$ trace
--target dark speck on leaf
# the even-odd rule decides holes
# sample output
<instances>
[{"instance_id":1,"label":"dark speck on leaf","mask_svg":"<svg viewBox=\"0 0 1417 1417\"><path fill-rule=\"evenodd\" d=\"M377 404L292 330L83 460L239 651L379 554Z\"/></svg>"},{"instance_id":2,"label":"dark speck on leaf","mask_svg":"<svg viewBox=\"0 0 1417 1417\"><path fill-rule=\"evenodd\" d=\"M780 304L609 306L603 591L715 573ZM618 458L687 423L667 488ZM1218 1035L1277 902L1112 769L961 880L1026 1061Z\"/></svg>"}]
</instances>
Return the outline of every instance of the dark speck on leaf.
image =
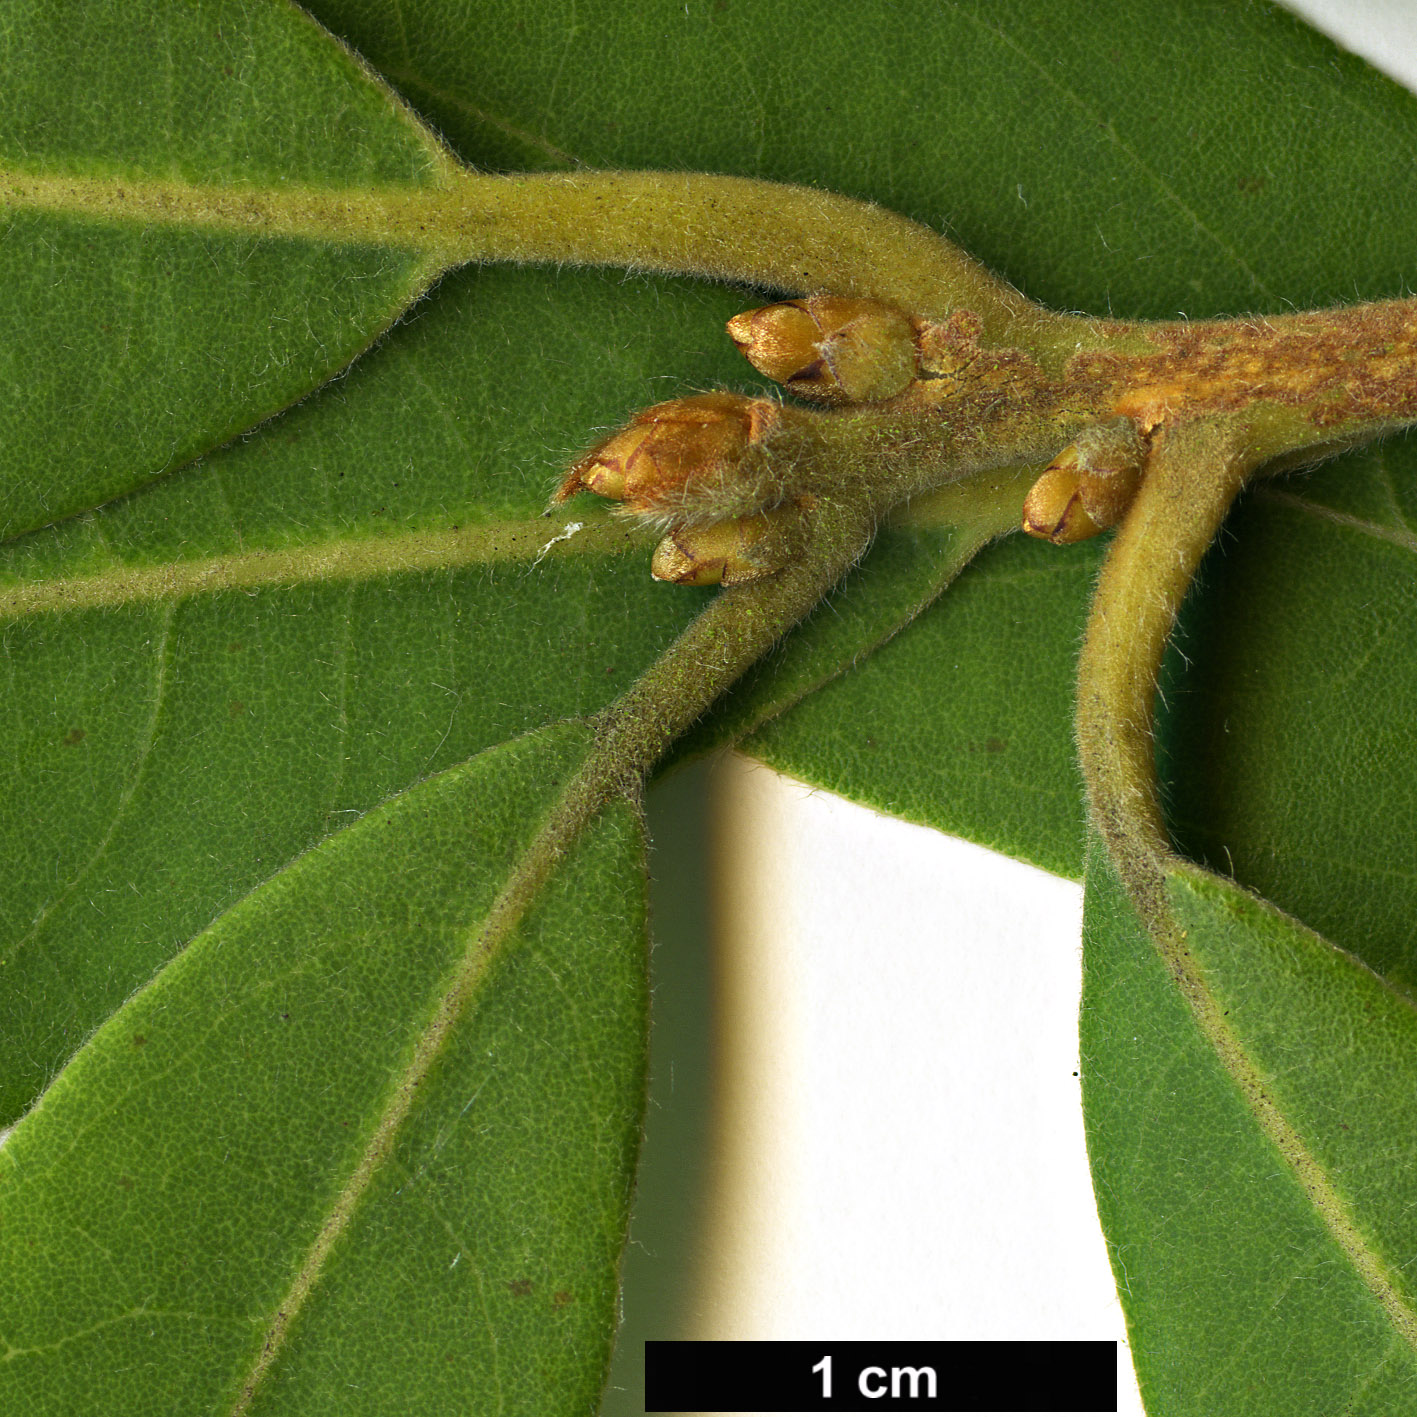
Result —
<instances>
[{"instance_id":1,"label":"dark speck on leaf","mask_svg":"<svg viewBox=\"0 0 1417 1417\"><path fill-rule=\"evenodd\" d=\"M521 1278L508 1283L508 1290L515 1297L521 1298L527 1297L532 1293L533 1285L532 1280Z\"/></svg>"},{"instance_id":2,"label":"dark speck on leaf","mask_svg":"<svg viewBox=\"0 0 1417 1417\"><path fill-rule=\"evenodd\" d=\"M79 728L72 728L62 741L65 746L72 746L76 745L86 737L86 731Z\"/></svg>"},{"instance_id":3,"label":"dark speck on leaf","mask_svg":"<svg viewBox=\"0 0 1417 1417\"><path fill-rule=\"evenodd\" d=\"M148 1040L145 1035L134 1035L132 1042L134 1047L144 1047Z\"/></svg>"}]
</instances>

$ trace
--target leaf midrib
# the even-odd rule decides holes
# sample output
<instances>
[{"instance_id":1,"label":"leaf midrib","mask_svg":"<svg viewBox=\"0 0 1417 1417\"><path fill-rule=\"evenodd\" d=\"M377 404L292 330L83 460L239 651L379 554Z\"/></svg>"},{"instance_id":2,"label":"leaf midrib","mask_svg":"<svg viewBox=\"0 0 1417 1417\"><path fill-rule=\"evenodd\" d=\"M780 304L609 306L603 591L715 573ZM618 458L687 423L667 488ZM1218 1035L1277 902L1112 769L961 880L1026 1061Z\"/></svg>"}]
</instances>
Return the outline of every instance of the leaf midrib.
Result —
<instances>
[{"instance_id":1,"label":"leaf midrib","mask_svg":"<svg viewBox=\"0 0 1417 1417\"><path fill-rule=\"evenodd\" d=\"M1342 528L1355 531L1372 538L1388 542L1411 552L1417 552L1417 535L1403 527L1389 526L1326 506L1300 494L1267 487L1257 491L1256 496L1267 502L1301 511Z\"/></svg>"},{"instance_id":2,"label":"leaf midrib","mask_svg":"<svg viewBox=\"0 0 1417 1417\"><path fill-rule=\"evenodd\" d=\"M245 1417L259 1389L279 1358L290 1329L318 1285L333 1248L355 1218L362 1201L393 1150L401 1130L412 1111L422 1083L446 1047L496 959L595 811L585 790L584 767L564 784L512 863L492 903L468 932L466 949L450 974L406 1063L392 1079L384 1105L360 1157L330 1207L325 1220L274 1311L244 1385L230 1411L230 1417ZM453 771L467 771L482 753Z\"/></svg>"},{"instance_id":3,"label":"leaf midrib","mask_svg":"<svg viewBox=\"0 0 1417 1417\"><path fill-rule=\"evenodd\" d=\"M268 239L300 239L373 248L386 248L427 254L436 270L456 262L465 246L470 215L463 199L462 169L446 168L435 186L324 187L294 183L268 187L248 182L206 183L165 180L116 172L94 175L0 168L0 210L28 211L113 225L163 226Z\"/></svg>"},{"instance_id":4,"label":"leaf midrib","mask_svg":"<svg viewBox=\"0 0 1417 1417\"><path fill-rule=\"evenodd\" d=\"M148 565L121 565L93 574L43 578L0 585L0 624L40 614L110 608L137 603L158 603L229 591L314 583L372 581L392 576L506 562L538 563L548 557L621 554L649 545L657 534L628 520L592 513L579 518L535 518L437 530L408 531L390 535L332 538L293 548L252 550Z\"/></svg>"},{"instance_id":5,"label":"leaf midrib","mask_svg":"<svg viewBox=\"0 0 1417 1417\"><path fill-rule=\"evenodd\" d=\"M1245 1108L1291 1170L1322 1225L1391 1322L1395 1334L1417 1355L1417 1307L1400 1291L1385 1260L1367 1240L1325 1166L1310 1149L1298 1125L1290 1120L1271 1079L1267 1078L1240 1037L1200 963L1192 953L1168 900L1162 916L1166 927L1153 938L1206 1043L1240 1095ZM1176 857L1165 871L1170 881L1194 890L1196 881L1224 883L1221 877ZM1345 951L1339 951L1365 969L1394 998L1410 1010L1417 1007L1409 997ZM1288 916L1290 925L1317 940L1323 938Z\"/></svg>"},{"instance_id":6,"label":"leaf midrib","mask_svg":"<svg viewBox=\"0 0 1417 1417\"><path fill-rule=\"evenodd\" d=\"M376 71L384 78L401 88L415 87L437 101L456 108L472 120L495 130L525 147L569 168L585 168L591 166L587 161L555 145L545 136L519 126L492 111L474 104L455 92L442 87L424 77L417 69L410 66L383 66Z\"/></svg>"}]
</instances>

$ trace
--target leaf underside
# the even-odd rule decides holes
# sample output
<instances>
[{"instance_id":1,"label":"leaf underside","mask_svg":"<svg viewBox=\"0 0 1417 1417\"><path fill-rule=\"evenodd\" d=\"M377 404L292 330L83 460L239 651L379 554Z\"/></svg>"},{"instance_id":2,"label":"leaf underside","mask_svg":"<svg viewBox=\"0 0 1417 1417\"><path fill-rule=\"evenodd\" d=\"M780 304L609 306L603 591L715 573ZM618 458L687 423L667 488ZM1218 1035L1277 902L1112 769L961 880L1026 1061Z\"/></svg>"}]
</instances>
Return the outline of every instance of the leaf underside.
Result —
<instances>
[{"instance_id":1,"label":"leaf underside","mask_svg":"<svg viewBox=\"0 0 1417 1417\"><path fill-rule=\"evenodd\" d=\"M707 597L650 583L645 540L587 506L542 522L543 501L568 457L639 405L721 384L756 387L720 330L754 293L604 272L473 268L432 280L428 256L390 248L134 225L79 207L6 212L0 435L0 594L10 748L0 814L0 1086L7 1119L58 1080L4 1149L9 1271L0 1377L27 1412L161 1410L150 1386L98 1391L134 1372L228 1411L382 1101L511 835L529 825L574 732L538 729L593 713L637 677ZM745 173L860 194L939 227L1039 300L1119 316L1211 315L1399 294L1408 273L1417 113L1410 98L1281 13L1259 4L964 5L903 14L881 0L836 16L795 6L427 4L312 4L465 162L484 167L638 166ZM512 1410L588 1411L601 1378L640 1089L639 848L618 816L581 849L466 1024L465 1046L332 1252L251 1410L355 1412L354 1364L371 1406L456 1410L484 1379ZM1206 568L1167 674L1160 742L1174 831L1186 851L1254 887L1371 967L1385 1009L1414 981L1413 612L1417 453L1399 439L1251 495ZM1293 1412L1391 1411L1411 1362L1390 1316L1333 1246L1101 881L1090 878L1088 1127L1150 1410L1204 1412L1195 1393L1239 1392L1262 1369ZM685 746L719 743L762 721L751 750L812 781L1076 876L1085 850L1070 730L1071 666L1099 548L1004 544L985 550L940 602L863 663L949 581L972 547L956 527L895 527L845 589ZM3 33L0 169L50 176L417 189L444 181L448 152L354 59L283 4L12 5ZM1364 1108L1352 1146L1324 1163L1351 1192L1382 1256L1400 1266L1404 1238L1368 1212L1411 1202L1397 1093L1363 1099L1366 1051L1324 1055ZM1259 1067L1285 1074L1284 1038L1320 1052L1361 1005L1352 966L1331 1008L1308 987L1336 957L1306 944L1283 1000L1262 971L1230 983ZM361 920L326 906L347 888L405 901L389 976L356 946ZM379 809L438 799L437 812L392 851L375 850ZM481 1084L500 1126L561 1128L561 1151L454 1117ZM548 1175L560 1197L510 1219L517 1188L480 1177ZM325 1022L299 1035L267 1007L282 986ZM369 1314L410 1324L370 1357L354 1350ZM1198 1313L1192 1300L1227 1245L1247 1249ZM1217 926L1217 979L1254 941ZM1309 1383L1279 1359L1305 1351L1334 1374ZM354 1017L360 958L380 1012ZM1297 112L1324 141L1304 144L1272 115ZM1364 1337L1334 1358L1331 1324ZM1287 1116L1323 1102L1291 1085ZM345 378L309 394L378 338Z\"/></svg>"},{"instance_id":2,"label":"leaf underside","mask_svg":"<svg viewBox=\"0 0 1417 1417\"><path fill-rule=\"evenodd\" d=\"M4 218L0 265L6 297L0 310L0 366L7 394L0 408L0 532L13 535L121 494L229 439L320 385L369 344L429 281L434 269L413 252L167 227L146 229L74 194L51 210L10 210ZM0 195L12 176L59 180L155 178L242 187L417 188L439 182L446 161L427 132L340 47L291 6L220 0L202 4L113 6L31 0L8 7L0 40Z\"/></svg>"},{"instance_id":3,"label":"leaf underside","mask_svg":"<svg viewBox=\"0 0 1417 1417\"><path fill-rule=\"evenodd\" d=\"M1252 1081L1280 1122L1268 1128L1184 1001L1099 855L1089 861L1085 923L1086 979L1081 1014L1084 1093L1099 1212L1109 1235L1147 1411L1171 1414L1351 1413L1379 1417L1410 1410L1417 1387L1417 1296L1407 1272L1417 1235L1407 1178L1413 1169L1412 1098L1417 1091L1417 1004L1358 962L1265 903L1206 873L1184 870L1171 879L1171 905ZM1202 1372L1195 1354L1214 1357Z\"/></svg>"},{"instance_id":4,"label":"leaf underside","mask_svg":"<svg viewBox=\"0 0 1417 1417\"><path fill-rule=\"evenodd\" d=\"M195 938L179 958L111 1017L0 1150L7 1200L0 1309L6 1316L1 1377L7 1411L389 1413L417 1392L421 1410L588 1411L596 1400L615 1322L617 1267L641 1118L646 1004L643 843L632 813L608 812L565 864L522 924L489 940L482 923L536 824L584 753L586 734L556 728L494 749L413 788L312 849ZM438 1052L410 1070L441 1021L440 1002L467 980L469 998Z\"/></svg>"}]
</instances>

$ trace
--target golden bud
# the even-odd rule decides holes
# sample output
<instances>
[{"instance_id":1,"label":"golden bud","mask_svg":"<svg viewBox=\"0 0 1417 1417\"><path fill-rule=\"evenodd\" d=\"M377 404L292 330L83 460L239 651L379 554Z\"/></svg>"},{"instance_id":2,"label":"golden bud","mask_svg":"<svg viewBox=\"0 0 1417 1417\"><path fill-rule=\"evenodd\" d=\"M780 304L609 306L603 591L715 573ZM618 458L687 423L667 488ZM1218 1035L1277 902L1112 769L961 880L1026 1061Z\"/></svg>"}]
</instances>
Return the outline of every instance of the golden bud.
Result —
<instances>
[{"instance_id":1,"label":"golden bud","mask_svg":"<svg viewBox=\"0 0 1417 1417\"><path fill-rule=\"evenodd\" d=\"M662 540L656 548L650 567L656 579L686 585L739 584L764 578L779 571L797 551L804 524L804 509L795 505L776 508L768 512L697 527L680 527Z\"/></svg>"},{"instance_id":2,"label":"golden bud","mask_svg":"<svg viewBox=\"0 0 1417 1417\"><path fill-rule=\"evenodd\" d=\"M743 354L761 372L805 398L828 403L867 402L887 399L901 393L916 376L915 325L903 312L883 302L867 299L822 295L770 305L739 314L729 321L726 329Z\"/></svg>"},{"instance_id":3,"label":"golden bud","mask_svg":"<svg viewBox=\"0 0 1417 1417\"><path fill-rule=\"evenodd\" d=\"M777 419L777 404L727 393L712 393L660 403L637 413L628 426L602 442L575 463L552 500L560 503L582 489L622 502L631 510L648 511L665 495L682 489L692 479L720 469L740 457L751 442L763 437Z\"/></svg>"},{"instance_id":4,"label":"golden bud","mask_svg":"<svg viewBox=\"0 0 1417 1417\"><path fill-rule=\"evenodd\" d=\"M1035 482L1026 497L1023 508L1022 529L1029 534L1059 545L1071 544L1092 537L1104 529L1090 518L1082 503L1078 478L1075 472L1066 468L1050 467Z\"/></svg>"},{"instance_id":5,"label":"golden bud","mask_svg":"<svg viewBox=\"0 0 1417 1417\"><path fill-rule=\"evenodd\" d=\"M1118 523L1135 497L1145 457L1145 448L1130 419L1123 418L1085 428L1052 462L1031 489L1024 503L1022 526L1027 533L1062 545L1089 538Z\"/></svg>"}]
</instances>

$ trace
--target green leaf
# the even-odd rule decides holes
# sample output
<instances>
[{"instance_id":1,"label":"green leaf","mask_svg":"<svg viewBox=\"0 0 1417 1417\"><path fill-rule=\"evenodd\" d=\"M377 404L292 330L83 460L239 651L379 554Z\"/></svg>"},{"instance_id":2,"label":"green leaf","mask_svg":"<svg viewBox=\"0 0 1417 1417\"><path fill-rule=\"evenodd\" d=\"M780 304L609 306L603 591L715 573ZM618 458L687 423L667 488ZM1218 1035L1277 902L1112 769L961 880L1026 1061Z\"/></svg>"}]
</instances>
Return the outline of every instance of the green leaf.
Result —
<instances>
[{"instance_id":1,"label":"green leaf","mask_svg":"<svg viewBox=\"0 0 1417 1417\"><path fill-rule=\"evenodd\" d=\"M1417 100L1282 12L1261 4L1204 4L1175 9L1119 0L1108 5L962 6L933 18L943 29L918 56L898 59L900 106L928 105L936 128L921 150L940 154L934 210L911 190L904 206L925 221L946 210L953 236L1035 297L1059 306L1128 318L1271 311L1402 294L1409 288L1410 165L1417 157ZM1037 547L1018 540L988 550L906 635L760 733L746 747L775 767L878 808L959 834L1075 878L1082 874L1084 827L1072 757L1070 669L1101 547ZM1327 585L1319 616L1289 615L1282 607L1299 567L1346 555L1360 568L1373 548L1333 525L1287 546L1269 503L1257 498L1227 543L1222 565L1248 596L1262 580L1272 608L1260 615L1330 655L1352 626L1372 620L1372 585ZM1250 813L1252 779L1185 772L1183 844L1207 846L1212 863L1228 869L1219 838L1200 824L1248 812L1249 840L1221 834L1242 879L1354 948L1329 915L1314 916L1265 868L1276 817L1295 826L1311 783L1277 782ZM1217 707L1267 655L1272 633L1234 624L1229 585L1206 601L1206 624L1230 626L1224 670L1212 670L1207 647L1186 641L1204 688L1188 687L1188 712L1208 715L1205 744L1193 743L1193 763L1246 752ZM1385 444L1381 464L1365 453L1337 460L1322 476L1368 508L1412 501L1417 455L1405 440ZM1325 774L1372 783L1364 739L1354 731L1333 735L1318 721ZM1303 112L1324 141L1299 151L1277 114ZM1250 758L1280 772L1284 754L1270 751L1295 725L1287 719ZM1384 577L1383 594L1405 604L1404 577ZM1370 212L1351 195L1364 189L1388 195ZM883 95L877 100L895 124L912 123ZM1391 718L1382 737L1400 736L1410 714ZM1294 889L1304 891L1305 865L1295 861ZM927 101L914 86L929 76L935 96ZM867 194L896 202L884 183Z\"/></svg>"},{"instance_id":2,"label":"green leaf","mask_svg":"<svg viewBox=\"0 0 1417 1417\"><path fill-rule=\"evenodd\" d=\"M1190 1008L1100 855L1089 863L1086 912L1087 971L1082 1013L1083 1080L1098 1204L1108 1234L1147 1411L1170 1414L1391 1414L1411 1409L1417 1387L1417 1298L1406 1270L1417 1241L1412 1099L1417 1090L1417 1008L1412 997L1276 909L1209 873L1181 867L1168 878L1170 904L1202 983Z\"/></svg>"},{"instance_id":3,"label":"green leaf","mask_svg":"<svg viewBox=\"0 0 1417 1417\"><path fill-rule=\"evenodd\" d=\"M473 11L447 0L423 0L394 12L379 0L316 0L310 9L398 87L465 159L480 167L519 169L547 164L704 170L799 182L876 200L946 233L1033 298L1064 309L1197 318L1292 299L1304 304L1380 296L1400 287L1406 270L1402 203L1355 204L1352 173L1373 173L1384 193L1403 192L1409 175L1400 125L1413 100L1297 20L1265 3L1206 0L1174 10L1141 0L1041 5L1015 0L909 7L865 0L844 17L832 9L776 5L720 7L711 0L658 0L628 11L607 1L545 0L531 14L515 0L487 0ZM1268 105L1284 96L1303 103L1325 140L1300 149ZM1302 219L1302 230L1275 232L1275 209Z\"/></svg>"},{"instance_id":4,"label":"green leaf","mask_svg":"<svg viewBox=\"0 0 1417 1417\"><path fill-rule=\"evenodd\" d=\"M27 0L8 6L0 39L0 223L0 376L6 392L0 416L0 534L14 535L127 491L245 430L317 387L364 349L429 283L439 263L394 241L351 240L346 234L243 233L240 203L261 192L294 207L305 189L339 190L354 204L371 195L446 185L453 165L431 134L354 58L292 5L213 0L191 6L148 0L122 5ZM168 202L216 188L229 194L236 213L217 223L199 216L149 225L115 209L114 192L136 183Z\"/></svg>"},{"instance_id":5,"label":"green leaf","mask_svg":"<svg viewBox=\"0 0 1417 1417\"><path fill-rule=\"evenodd\" d=\"M541 818L583 756L588 734L561 727L488 752L379 806L314 848L221 916L101 1027L0 1151L5 1208L0 1386L6 1411L114 1414L175 1410L310 1414L468 1409L536 1414L592 1408L609 1354L643 1083L645 986L643 845L635 816L620 808L602 816L520 923L499 900Z\"/></svg>"},{"instance_id":6,"label":"green leaf","mask_svg":"<svg viewBox=\"0 0 1417 1417\"><path fill-rule=\"evenodd\" d=\"M6 863L0 1073L7 1116L17 1115L92 1029L212 919L326 834L422 778L550 721L591 714L630 683L692 616L705 594L675 592L649 580L643 537L625 558L626 528L608 519L573 536L539 516L555 455L593 421L602 386L579 385L551 404L536 385L542 346L504 355L499 375L522 399L491 397L482 352L568 287L631 361L655 362L662 354L619 309L618 281L603 276L555 277L524 271L487 292L473 275L446 280L436 307L364 360L347 378L251 439L98 514L0 547L11 764L0 829ZM541 452L520 467L503 451L536 405Z\"/></svg>"},{"instance_id":7,"label":"green leaf","mask_svg":"<svg viewBox=\"0 0 1417 1417\"><path fill-rule=\"evenodd\" d=\"M300 397L367 345L433 276L429 255L325 232L253 237L170 219L134 230L49 200L7 210L4 515L12 532L92 505L186 462L163 482L5 548L0 579L8 694L0 1075L10 1116L58 1077L4 1154L59 1106L96 1107L104 1042L218 932L387 799L542 725L595 712L663 648L705 597L649 584L645 548L608 520L573 536L537 517L565 459L637 405L745 377L720 323L755 298L690 281L505 269L452 274L341 381L196 464L187 461ZM940 227L1041 300L1116 314L1197 315L1388 294L1403 288L1410 252L1409 203L1353 201L1354 191L1405 192L1416 147L1412 100L1265 5L990 5L829 8L590 4L316 4L315 12L391 81L466 160L481 166L647 165L800 180L874 199ZM1399 555L1366 581L1376 542L1395 549L1402 522L1382 514L1383 477L1406 504L1417 476L1405 451L1326 471L1352 494L1338 519L1257 496L1214 566L1185 644L1199 674L1163 726L1182 837L1400 980L1407 956L1410 735L1403 684L1326 675L1324 714L1310 713L1317 665L1361 628L1367 668L1408 662ZM131 181L265 193L285 187L415 193L439 186L448 158L357 63L294 10L275 4L163 5L24 6L7 15L0 139L6 183ZM1072 657L1097 550L1013 545L990 548L935 611L757 739L761 751L805 776L1076 874L1083 847L1069 724ZM698 740L722 738L800 698L898 629L951 577L967 537L919 525L890 535L854 582ZM1307 624L1283 608L1304 567L1333 556ZM1259 532L1278 537L1258 561L1243 625L1225 611ZM314 1367L369 1337L361 1323L330 1318L327 1356L302 1348ZM1251 686L1280 626L1287 669ZM1305 146L1273 115L1299 112L1325 139ZM596 1338L570 1386L589 1392L604 1350ZM624 1066L612 1106L623 1116L638 1082ZM431 872L463 865L430 849Z\"/></svg>"},{"instance_id":8,"label":"green leaf","mask_svg":"<svg viewBox=\"0 0 1417 1417\"><path fill-rule=\"evenodd\" d=\"M986 549L945 597L893 643L749 738L744 747L777 769L902 818L936 826L1066 876L1079 875L1085 828L1071 727L1076 642L1099 557L1099 547L1060 548L1016 541Z\"/></svg>"},{"instance_id":9,"label":"green leaf","mask_svg":"<svg viewBox=\"0 0 1417 1417\"><path fill-rule=\"evenodd\" d=\"M650 582L645 538L583 507L553 522L539 514L569 455L638 404L724 380L742 369L721 327L745 297L690 281L631 282L619 274L467 271L444 279L434 299L340 381L247 438L136 494L0 549L11 754L0 831L6 856L0 1080L7 1117L19 1116L52 1083L5 1149L22 1160L47 1125L53 1148L81 1124L61 1108L100 1109L134 1060L112 1031L199 956L209 923L278 891L292 920L326 920L304 868L329 834L437 773L555 720L590 715L631 683L707 598ZM566 1174L515 1218L485 1212L472 1233L492 1270L486 1304L510 1312L492 1326L504 1368L539 1373L546 1343L561 1357L525 1410L584 1410L602 1379L628 1176L624 1134L614 1149L586 1122L587 1090L560 1102L546 1087L508 1100L521 1128L556 1141ZM290 1230L221 1311L166 1295L149 1299L72 1269L39 1276L19 1258L10 1294L29 1296L6 1327L18 1402L60 1413L110 1400L69 1341L42 1375L23 1351L83 1333L95 1344L126 1342L172 1391L238 1390L279 1295L349 1156L304 1169L309 1194L261 1194ZM146 1252L153 1233L206 1240L205 1271L243 1270L222 1215L237 1200L201 1185L211 1133L181 1126L169 1159L186 1181L163 1195L182 1225L129 1209L108 1215L101 1242L113 1253ZM313 1381L370 1342L366 1307L341 1306L328 1265L301 1320L306 1368L272 1373L271 1387ZM415 1326L378 1372L359 1364L375 1410L387 1410L389 1392L437 1390L422 1366L434 1324L417 1328L433 1298L367 1282ZM504 1128L487 1155L448 1155L440 1184L470 1205L497 1166L527 1175L526 1152ZM622 1130L640 1109L641 1081L607 1043L598 1107ZM84 1186L68 1171L47 1193L6 1191L35 1227L64 1227ZM371 1265L411 1284L386 1247L424 1242L348 1229L349 1273ZM469 848L451 829L426 847L428 869L443 872L448 910L477 908L452 890ZM248 1154L306 1157L304 1136L273 1124L279 1101L251 1113L271 1134ZM579 1306L559 1327L527 1328L523 1277L543 1307L568 1291ZM609 1006L570 987L564 1024L590 1037ZM834 654L849 662L882 631L868 615L860 635L828 622ZM215 1063L171 1085L202 1088L215 1119L229 1110ZM160 1312L194 1314L159 1352L142 1323ZM580 1230L582 1285L556 1287L552 1270ZM941 580L935 567L910 565L904 612ZM122 1145L148 1148L143 1118L189 1115L149 1102ZM483 1332L484 1313L464 1307L437 1322ZM466 1394L473 1369L460 1362L436 1379ZM400 843L388 868L417 873L424 864ZM949 531L917 526L901 544L948 540ZM201 1034L206 1014L186 1000L172 1006ZM420 1024L413 1009L385 1020L386 1031ZM121 1045L104 1070L91 1062L115 1035ZM262 1050L254 1040L231 1055L235 1067ZM158 305L187 291L154 283ZM619 1027L637 1019L621 988ZM567 957L567 970L601 969L597 961ZM374 1053L364 1084L390 1066ZM438 1249L439 1274L457 1256Z\"/></svg>"},{"instance_id":10,"label":"green leaf","mask_svg":"<svg viewBox=\"0 0 1417 1417\"><path fill-rule=\"evenodd\" d=\"M1417 944L1410 925L1417 907L1417 808L1412 767L1417 761L1417 535L1417 446L1404 436L1308 474L1256 488L1203 568L1204 591L1189 607L1162 688L1167 707L1158 733L1173 830L1186 853L1240 880L1357 956L1401 988L1417 985Z\"/></svg>"},{"instance_id":11,"label":"green leaf","mask_svg":"<svg viewBox=\"0 0 1417 1417\"><path fill-rule=\"evenodd\" d=\"M679 741L676 756L682 758L734 743L811 696L848 669L853 668L933 605L993 536L1011 520L1037 469L976 479L920 498L879 531L866 560L787 639L738 681L706 718Z\"/></svg>"},{"instance_id":12,"label":"green leaf","mask_svg":"<svg viewBox=\"0 0 1417 1417\"><path fill-rule=\"evenodd\" d=\"M1404 1220L1417 1206L1410 1157L1414 954L1410 922L1417 906L1412 785L1417 736L1410 707L1417 689L1411 530L1411 451L1405 446L1374 449L1310 477L1258 488L1231 524L1234 534L1210 556L1163 681L1160 739L1174 834L1190 852L1266 891L1283 907L1323 926L1333 946L1208 875L1185 874L1172 891L1188 947L1211 979L1212 997L1308 1159L1286 1157L1214 1041L1201 1035L1157 956L1089 874L1083 1076L1097 1191L1150 1411L1400 1412L1412 1404L1417 1319L1403 1274L1414 1239ZM1195 1353L1226 1353L1213 1382L1196 1388Z\"/></svg>"}]
</instances>

